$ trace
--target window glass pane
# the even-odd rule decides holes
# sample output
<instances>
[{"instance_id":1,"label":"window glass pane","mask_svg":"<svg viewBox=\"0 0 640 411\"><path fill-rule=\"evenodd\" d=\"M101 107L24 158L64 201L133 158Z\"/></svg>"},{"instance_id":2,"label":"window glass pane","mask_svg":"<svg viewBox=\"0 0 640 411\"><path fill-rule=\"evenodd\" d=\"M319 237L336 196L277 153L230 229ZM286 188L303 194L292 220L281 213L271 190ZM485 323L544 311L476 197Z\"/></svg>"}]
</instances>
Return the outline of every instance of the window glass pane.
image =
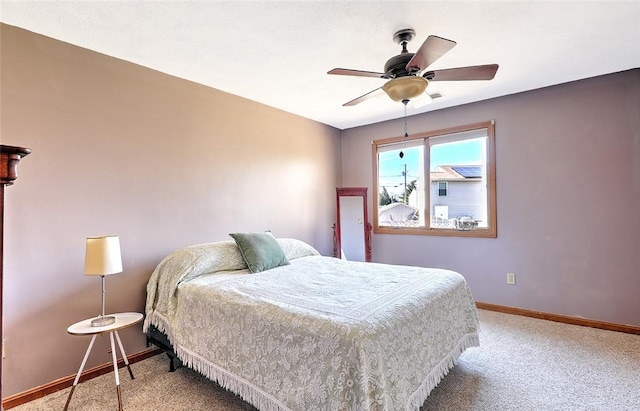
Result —
<instances>
[{"instance_id":1,"label":"window glass pane","mask_svg":"<svg viewBox=\"0 0 640 411\"><path fill-rule=\"evenodd\" d=\"M379 195L378 202L378 225L388 227L425 227L425 217L424 162L424 147L422 139L417 142L415 140L408 144L400 143L385 147L378 152L378 191Z\"/></svg>"},{"instance_id":2,"label":"window glass pane","mask_svg":"<svg viewBox=\"0 0 640 411\"><path fill-rule=\"evenodd\" d=\"M446 196L447 194L447 182L438 182L438 195L441 196Z\"/></svg>"},{"instance_id":3,"label":"window glass pane","mask_svg":"<svg viewBox=\"0 0 640 411\"><path fill-rule=\"evenodd\" d=\"M450 140L439 143L436 138L431 140L430 149L430 208L431 220L430 227L435 228L466 230L488 227L487 208L488 207L486 158L487 136L481 138Z\"/></svg>"}]
</instances>

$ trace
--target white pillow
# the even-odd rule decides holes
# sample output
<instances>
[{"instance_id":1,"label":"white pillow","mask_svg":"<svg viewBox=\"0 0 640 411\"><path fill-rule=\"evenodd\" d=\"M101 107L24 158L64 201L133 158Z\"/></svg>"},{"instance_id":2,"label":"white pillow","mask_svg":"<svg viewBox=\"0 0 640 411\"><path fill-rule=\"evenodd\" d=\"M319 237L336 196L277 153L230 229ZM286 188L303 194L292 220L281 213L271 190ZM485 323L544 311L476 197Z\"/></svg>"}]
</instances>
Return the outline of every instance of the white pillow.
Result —
<instances>
[{"instance_id":1,"label":"white pillow","mask_svg":"<svg viewBox=\"0 0 640 411\"><path fill-rule=\"evenodd\" d=\"M287 238L277 238L278 241L286 256L288 260L290 260L307 256L311 256L320 255L320 254L315 248L308 244L302 241L297 239Z\"/></svg>"}]
</instances>

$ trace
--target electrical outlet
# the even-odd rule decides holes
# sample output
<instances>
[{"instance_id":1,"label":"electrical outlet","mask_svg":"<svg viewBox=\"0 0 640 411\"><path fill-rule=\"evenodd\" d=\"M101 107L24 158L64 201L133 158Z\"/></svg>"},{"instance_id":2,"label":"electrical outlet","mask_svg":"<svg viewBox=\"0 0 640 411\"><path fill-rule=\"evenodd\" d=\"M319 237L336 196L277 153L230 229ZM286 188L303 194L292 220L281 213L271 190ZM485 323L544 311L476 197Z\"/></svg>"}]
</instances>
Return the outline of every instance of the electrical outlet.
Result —
<instances>
[{"instance_id":1,"label":"electrical outlet","mask_svg":"<svg viewBox=\"0 0 640 411\"><path fill-rule=\"evenodd\" d=\"M507 284L514 285L516 284L516 274L514 273L507 273Z\"/></svg>"}]
</instances>

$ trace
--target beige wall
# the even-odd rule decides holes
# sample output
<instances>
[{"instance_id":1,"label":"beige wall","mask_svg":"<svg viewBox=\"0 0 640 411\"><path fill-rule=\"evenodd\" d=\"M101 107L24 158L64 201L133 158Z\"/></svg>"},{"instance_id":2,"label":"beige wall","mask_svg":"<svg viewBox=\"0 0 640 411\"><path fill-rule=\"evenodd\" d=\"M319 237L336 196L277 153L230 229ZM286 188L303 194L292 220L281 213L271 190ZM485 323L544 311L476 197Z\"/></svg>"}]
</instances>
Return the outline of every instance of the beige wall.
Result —
<instances>
[{"instance_id":1,"label":"beige wall","mask_svg":"<svg viewBox=\"0 0 640 411\"><path fill-rule=\"evenodd\" d=\"M532 310L631 325L640 326L640 69L589 79L410 117L408 121L410 134L491 120L496 120L497 213L498 239L451 238L381 234L373 235L373 260L379 262L437 267L457 270L465 276L477 301ZM404 122L400 119L343 131L343 185L372 187L371 140L402 135ZM507 272L517 273L517 285L506 285Z\"/></svg>"},{"instance_id":2,"label":"beige wall","mask_svg":"<svg viewBox=\"0 0 640 411\"><path fill-rule=\"evenodd\" d=\"M1 39L1 144L24 146L34 151L20 163L18 182L6 190L5 229L4 333L7 356L3 363L3 396L11 395L76 373L90 338L69 336L65 329L73 322L96 315L100 309L100 279L82 276L86 236L116 234L121 238L124 273L107 278L107 312L143 311L146 281L157 262L174 249L191 244L229 239L228 232L272 230L276 236L300 238L327 254L332 253L332 225L335 213L335 188L341 180L340 131L251 101L2 24ZM121 333L129 354L145 350L141 326ZM98 340L88 367L109 362L107 338Z\"/></svg>"}]
</instances>

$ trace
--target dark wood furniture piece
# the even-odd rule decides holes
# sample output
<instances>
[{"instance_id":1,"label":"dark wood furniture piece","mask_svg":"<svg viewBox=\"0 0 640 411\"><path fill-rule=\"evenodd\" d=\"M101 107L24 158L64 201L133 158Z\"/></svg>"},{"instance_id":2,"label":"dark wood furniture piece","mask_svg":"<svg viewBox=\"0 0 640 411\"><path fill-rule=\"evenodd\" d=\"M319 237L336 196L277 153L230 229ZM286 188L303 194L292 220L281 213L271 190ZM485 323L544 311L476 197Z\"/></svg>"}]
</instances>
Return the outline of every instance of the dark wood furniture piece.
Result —
<instances>
[{"instance_id":1,"label":"dark wood furniture piece","mask_svg":"<svg viewBox=\"0 0 640 411\"><path fill-rule=\"evenodd\" d=\"M0 145L0 341L2 341L3 314L2 309L3 302L2 297L3 292L2 288L3 268L3 243L4 221L4 192L5 186L12 185L17 178L17 166L20 160L32 151L27 148L12 146ZM2 399L2 390L1 386L2 374L2 359L0 355L0 404ZM0 405L0 409L3 407Z\"/></svg>"},{"instance_id":2,"label":"dark wood furniture piece","mask_svg":"<svg viewBox=\"0 0 640 411\"><path fill-rule=\"evenodd\" d=\"M364 261L369 262L372 260L371 236L372 226L369 222L367 208L367 187L345 187L343 188L336 188L336 203L337 221L333 226L334 253L334 257L338 258L342 258L343 232L342 227L344 223L342 218L342 214L347 214L345 209L341 214L341 199L347 197L352 197L361 198L362 202L358 201L358 210L355 210L363 221L358 222L363 226L362 239L362 244L364 248ZM350 215L354 210L349 210Z\"/></svg>"}]
</instances>

